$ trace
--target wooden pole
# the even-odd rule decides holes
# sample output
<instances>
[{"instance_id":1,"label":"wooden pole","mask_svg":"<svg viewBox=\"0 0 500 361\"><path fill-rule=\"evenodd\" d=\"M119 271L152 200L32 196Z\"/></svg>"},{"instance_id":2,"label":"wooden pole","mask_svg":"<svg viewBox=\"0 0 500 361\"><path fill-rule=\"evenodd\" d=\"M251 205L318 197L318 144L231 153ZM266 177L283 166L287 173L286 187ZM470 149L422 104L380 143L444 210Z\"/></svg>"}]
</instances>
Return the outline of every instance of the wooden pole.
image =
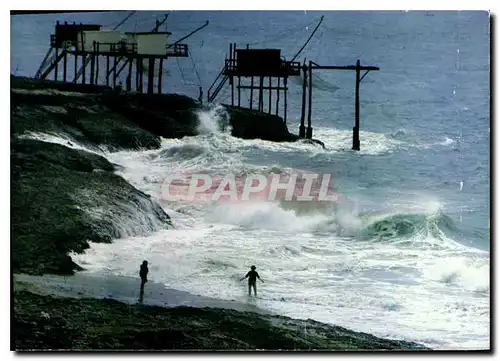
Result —
<instances>
[{"instance_id":1,"label":"wooden pole","mask_svg":"<svg viewBox=\"0 0 500 361\"><path fill-rule=\"evenodd\" d=\"M308 112L308 125L306 133L306 138L308 139L312 139L311 114L312 116L312 65L310 60L309 65L309 91Z\"/></svg>"},{"instance_id":2,"label":"wooden pole","mask_svg":"<svg viewBox=\"0 0 500 361\"><path fill-rule=\"evenodd\" d=\"M284 90L285 88L281 86L280 87L274 86L263 86L263 90ZM252 87L253 86L249 86L241 85L240 88L243 89L251 89Z\"/></svg>"},{"instance_id":3,"label":"wooden pole","mask_svg":"<svg viewBox=\"0 0 500 361\"><path fill-rule=\"evenodd\" d=\"M109 69L110 61L110 57L108 54L106 57L106 86L109 86Z\"/></svg>"},{"instance_id":4,"label":"wooden pole","mask_svg":"<svg viewBox=\"0 0 500 361\"><path fill-rule=\"evenodd\" d=\"M259 107L258 109L261 113L263 110L263 89L264 77L262 76L260 76L259 91Z\"/></svg>"},{"instance_id":5,"label":"wooden pole","mask_svg":"<svg viewBox=\"0 0 500 361\"><path fill-rule=\"evenodd\" d=\"M268 114L271 114L272 108L272 91L273 90L269 89L269 99ZM269 86L271 89L272 85L272 78L270 75L269 80Z\"/></svg>"},{"instance_id":6,"label":"wooden pole","mask_svg":"<svg viewBox=\"0 0 500 361\"><path fill-rule=\"evenodd\" d=\"M74 57L74 77L76 78L76 77L78 70L78 55L75 54ZM75 80L76 83L76 79Z\"/></svg>"},{"instance_id":7,"label":"wooden pole","mask_svg":"<svg viewBox=\"0 0 500 361\"><path fill-rule=\"evenodd\" d=\"M250 110L252 110L253 106L253 93L254 79L252 75L251 79L251 83L250 96Z\"/></svg>"},{"instance_id":8,"label":"wooden pole","mask_svg":"<svg viewBox=\"0 0 500 361\"><path fill-rule=\"evenodd\" d=\"M284 122L286 125L287 117L287 78L289 77L285 76L284 79L284 89L285 87L284 94Z\"/></svg>"},{"instance_id":9,"label":"wooden pole","mask_svg":"<svg viewBox=\"0 0 500 361\"><path fill-rule=\"evenodd\" d=\"M154 92L154 78L155 62L155 58L151 57L147 60L149 60L148 64L149 68L148 69L148 94L153 94Z\"/></svg>"},{"instance_id":10,"label":"wooden pole","mask_svg":"<svg viewBox=\"0 0 500 361\"><path fill-rule=\"evenodd\" d=\"M82 73L82 84L86 84L86 53L82 53L85 55L82 55L82 68L83 66Z\"/></svg>"},{"instance_id":11,"label":"wooden pole","mask_svg":"<svg viewBox=\"0 0 500 361\"><path fill-rule=\"evenodd\" d=\"M64 50L65 54L64 52L63 70L63 81L66 82L67 80L67 52L68 51Z\"/></svg>"},{"instance_id":12,"label":"wooden pole","mask_svg":"<svg viewBox=\"0 0 500 361\"><path fill-rule=\"evenodd\" d=\"M99 44L97 47L97 54L95 55L96 59L96 63L95 80L95 84L99 85Z\"/></svg>"},{"instance_id":13,"label":"wooden pole","mask_svg":"<svg viewBox=\"0 0 500 361\"><path fill-rule=\"evenodd\" d=\"M158 84L158 93L161 94L162 92L162 79L163 73L162 75L163 69L163 58L160 58L159 67Z\"/></svg>"},{"instance_id":14,"label":"wooden pole","mask_svg":"<svg viewBox=\"0 0 500 361\"><path fill-rule=\"evenodd\" d=\"M276 108L275 112L277 116L279 113L279 108L280 92L279 88L280 86L280 77L278 77L278 83L277 88L278 86L277 93Z\"/></svg>"},{"instance_id":15,"label":"wooden pole","mask_svg":"<svg viewBox=\"0 0 500 361\"><path fill-rule=\"evenodd\" d=\"M58 63L55 64L54 73L54 81L57 81L58 79ZM58 55L59 55L58 52L59 49L56 46L55 51L55 58L53 59L57 59Z\"/></svg>"},{"instance_id":16,"label":"wooden pole","mask_svg":"<svg viewBox=\"0 0 500 361\"><path fill-rule=\"evenodd\" d=\"M85 84L86 62L86 56L84 42L84 32L80 30L81 51L82 53L82 84ZM83 28L82 23L80 23L80 27L81 29ZM76 73L75 76L77 75Z\"/></svg>"},{"instance_id":17,"label":"wooden pole","mask_svg":"<svg viewBox=\"0 0 500 361\"><path fill-rule=\"evenodd\" d=\"M95 57L96 43L94 40L93 45L93 51L90 56L91 56L90 73L90 84L94 84L95 74Z\"/></svg>"},{"instance_id":18,"label":"wooden pole","mask_svg":"<svg viewBox=\"0 0 500 361\"><path fill-rule=\"evenodd\" d=\"M301 119L299 129L299 137L304 138L305 136L305 117L306 97L307 77L307 71L306 73L307 68L305 64L304 64L302 68L303 72L303 85L302 98Z\"/></svg>"},{"instance_id":19,"label":"wooden pole","mask_svg":"<svg viewBox=\"0 0 500 361\"><path fill-rule=\"evenodd\" d=\"M355 95L355 124L353 130L353 150L360 150L359 127L359 95L360 73L360 62L358 58L356 65L356 72Z\"/></svg>"},{"instance_id":20,"label":"wooden pole","mask_svg":"<svg viewBox=\"0 0 500 361\"><path fill-rule=\"evenodd\" d=\"M127 92L130 92L132 88L132 76L133 58L131 57L129 57L128 62L129 62L129 66L128 73L126 81L126 86Z\"/></svg>"},{"instance_id":21,"label":"wooden pole","mask_svg":"<svg viewBox=\"0 0 500 361\"><path fill-rule=\"evenodd\" d=\"M242 77L238 76L238 107L241 107L241 87L240 89L241 83L241 78Z\"/></svg>"},{"instance_id":22,"label":"wooden pole","mask_svg":"<svg viewBox=\"0 0 500 361\"><path fill-rule=\"evenodd\" d=\"M99 84L99 51L98 51L95 57L95 77L94 84L100 85Z\"/></svg>"},{"instance_id":23,"label":"wooden pole","mask_svg":"<svg viewBox=\"0 0 500 361\"><path fill-rule=\"evenodd\" d=\"M144 75L144 60L141 56L140 63L140 80L139 84L140 88L140 92L143 93L144 83L143 77Z\"/></svg>"},{"instance_id":24,"label":"wooden pole","mask_svg":"<svg viewBox=\"0 0 500 361\"><path fill-rule=\"evenodd\" d=\"M231 105L234 106L234 77L231 75L229 79L231 86Z\"/></svg>"},{"instance_id":25,"label":"wooden pole","mask_svg":"<svg viewBox=\"0 0 500 361\"><path fill-rule=\"evenodd\" d=\"M113 89L116 88L116 82L117 78L116 80L117 74L116 76L117 60L115 55L113 58Z\"/></svg>"},{"instance_id":26,"label":"wooden pole","mask_svg":"<svg viewBox=\"0 0 500 361\"><path fill-rule=\"evenodd\" d=\"M234 65L234 51L235 45L234 43L230 43L229 66L230 69L232 69ZM234 79L232 75L229 76L229 80L231 87L231 105L234 106Z\"/></svg>"},{"instance_id":27,"label":"wooden pole","mask_svg":"<svg viewBox=\"0 0 500 361\"><path fill-rule=\"evenodd\" d=\"M136 60L136 91L139 92L140 90L139 85L140 75L140 60L138 57Z\"/></svg>"}]
</instances>

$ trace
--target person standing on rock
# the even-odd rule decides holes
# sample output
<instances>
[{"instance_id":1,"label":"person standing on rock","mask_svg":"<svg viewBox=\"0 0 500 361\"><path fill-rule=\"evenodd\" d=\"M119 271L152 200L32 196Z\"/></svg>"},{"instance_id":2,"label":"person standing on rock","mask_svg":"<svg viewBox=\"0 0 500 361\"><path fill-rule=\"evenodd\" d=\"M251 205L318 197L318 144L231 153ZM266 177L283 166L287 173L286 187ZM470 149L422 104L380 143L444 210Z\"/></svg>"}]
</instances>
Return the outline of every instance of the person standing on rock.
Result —
<instances>
[{"instance_id":1,"label":"person standing on rock","mask_svg":"<svg viewBox=\"0 0 500 361\"><path fill-rule=\"evenodd\" d=\"M253 287L254 293L254 295L257 296L256 285L256 281L257 277L261 282L265 283L264 282L260 277L257 271L255 271L256 267L252 264L251 269L240 281L245 280L243 279L248 278L248 292L250 297L251 295L251 290Z\"/></svg>"},{"instance_id":2,"label":"person standing on rock","mask_svg":"<svg viewBox=\"0 0 500 361\"><path fill-rule=\"evenodd\" d=\"M140 271L139 274L141 279L140 294L140 300L142 303L144 292L144 286L147 281L148 269L148 262L145 260L144 260L140 267Z\"/></svg>"}]
</instances>

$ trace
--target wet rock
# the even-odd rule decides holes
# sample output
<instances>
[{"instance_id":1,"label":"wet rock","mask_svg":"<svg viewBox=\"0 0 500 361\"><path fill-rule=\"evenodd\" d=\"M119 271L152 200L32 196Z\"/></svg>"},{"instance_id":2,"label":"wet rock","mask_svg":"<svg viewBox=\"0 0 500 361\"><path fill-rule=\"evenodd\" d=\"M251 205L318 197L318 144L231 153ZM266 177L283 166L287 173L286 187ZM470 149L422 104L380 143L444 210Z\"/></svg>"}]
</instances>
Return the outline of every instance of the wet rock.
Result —
<instances>
[{"instance_id":1,"label":"wet rock","mask_svg":"<svg viewBox=\"0 0 500 361\"><path fill-rule=\"evenodd\" d=\"M12 262L13 270L34 274L48 273L69 274L83 269L72 261L69 252L81 253L89 247L88 241L101 242L110 242L114 239L126 236L142 235L171 225L170 219L160 206L154 202L144 193L136 189L122 178L113 174L114 168L112 164L99 155L66 147L62 145L27 139L15 139L11 139L11 216ZM129 224L139 224L141 227L130 227Z\"/></svg>"}]
</instances>

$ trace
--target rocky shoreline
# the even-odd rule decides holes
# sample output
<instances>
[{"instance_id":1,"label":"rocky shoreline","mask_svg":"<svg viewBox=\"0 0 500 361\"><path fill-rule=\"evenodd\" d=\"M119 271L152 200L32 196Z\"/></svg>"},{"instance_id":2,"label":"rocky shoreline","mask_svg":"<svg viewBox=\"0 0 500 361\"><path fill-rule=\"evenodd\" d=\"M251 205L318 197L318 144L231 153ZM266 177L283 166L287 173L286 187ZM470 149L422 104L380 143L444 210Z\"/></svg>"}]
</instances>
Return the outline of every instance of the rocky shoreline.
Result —
<instances>
[{"instance_id":1,"label":"rocky shoreline","mask_svg":"<svg viewBox=\"0 0 500 361\"><path fill-rule=\"evenodd\" d=\"M292 351L306 350L329 351L378 351L427 350L422 346L412 342L384 339L365 333L352 331L342 327L329 325L312 320L298 320L270 314L249 305L213 300L172 290L167 290L157 285L153 286L166 304L165 306L118 301L119 295L115 294L111 297L95 297L95 288L103 290L102 283L113 293L138 283L116 277L99 281L90 277L70 276L63 281L41 278L17 277L14 288L14 348L20 351L47 349L56 350L206 350L217 351L273 350Z\"/></svg>"},{"instance_id":2,"label":"rocky shoreline","mask_svg":"<svg viewBox=\"0 0 500 361\"><path fill-rule=\"evenodd\" d=\"M114 173L118 166L96 153L29 138L30 134L52 134L68 138L69 146L73 140L90 149L131 150L158 149L162 138L177 138L196 135L199 121L196 113L205 108L193 99L176 94L148 96L141 94L121 93L99 86L49 82L11 76L11 236L12 272L34 275L58 274L71 276L83 268L73 262L69 254L84 252L89 246L88 242L112 242L121 237L145 235L175 226L168 215L150 196L139 190ZM34 285L13 280L14 288L14 349L239 349L331 349L335 350L372 349L423 349L419 344L387 340L308 320L309 333L302 332L303 322L281 317L220 308L179 307L167 309L156 306L129 304L103 298L75 298L71 295L56 295L52 292L37 292ZM228 116L224 126L231 127L232 136L278 141L297 141L299 137L290 133L280 117L225 105Z\"/></svg>"}]
</instances>

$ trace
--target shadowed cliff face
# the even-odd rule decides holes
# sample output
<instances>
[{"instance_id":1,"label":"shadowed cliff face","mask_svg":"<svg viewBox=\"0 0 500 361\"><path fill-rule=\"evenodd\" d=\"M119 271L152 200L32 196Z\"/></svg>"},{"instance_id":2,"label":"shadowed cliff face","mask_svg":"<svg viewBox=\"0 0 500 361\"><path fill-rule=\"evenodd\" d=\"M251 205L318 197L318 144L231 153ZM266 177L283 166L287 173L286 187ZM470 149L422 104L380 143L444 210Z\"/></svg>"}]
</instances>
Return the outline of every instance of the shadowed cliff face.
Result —
<instances>
[{"instance_id":1,"label":"shadowed cliff face","mask_svg":"<svg viewBox=\"0 0 500 361\"><path fill-rule=\"evenodd\" d=\"M172 138L179 138L196 135L199 122L197 112L207 108L193 99L179 94L156 94L118 93L108 88L100 86L36 81L24 78L11 77L11 96L12 114L15 121L11 121L13 134L29 131L63 132L83 143L92 143L105 145L112 148L121 148L134 149L159 147L159 137ZM233 136L248 139L260 139L279 142L286 141L297 141L299 137L289 132L282 118L278 116L238 107L224 106L228 113Z\"/></svg>"},{"instance_id":2,"label":"shadowed cliff face","mask_svg":"<svg viewBox=\"0 0 500 361\"><path fill-rule=\"evenodd\" d=\"M67 254L72 251L82 252L89 247L88 241L101 242L110 242L114 239L127 236L144 235L170 225L170 220L159 205L153 202L147 195L133 187L122 178L112 173L115 167L104 158L92 153L71 149L65 146L28 139L14 139L11 143L11 217L12 265L14 270L29 273L51 273L70 274L76 269L80 269ZM129 225L140 223L138 228Z\"/></svg>"}]
</instances>

